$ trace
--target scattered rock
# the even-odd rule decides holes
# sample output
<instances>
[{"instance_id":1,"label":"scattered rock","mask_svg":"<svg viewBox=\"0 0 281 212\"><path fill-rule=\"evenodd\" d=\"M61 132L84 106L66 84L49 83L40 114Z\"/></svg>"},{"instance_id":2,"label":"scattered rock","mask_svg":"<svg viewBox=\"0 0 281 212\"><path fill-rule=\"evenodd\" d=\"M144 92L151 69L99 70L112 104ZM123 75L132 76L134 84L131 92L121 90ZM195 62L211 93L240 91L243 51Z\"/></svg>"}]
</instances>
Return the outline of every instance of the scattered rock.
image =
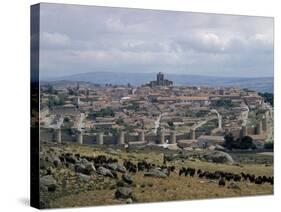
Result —
<instances>
[{"instance_id":1,"label":"scattered rock","mask_svg":"<svg viewBox=\"0 0 281 212\"><path fill-rule=\"evenodd\" d=\"M115 193L115 197L118 199L126 199L131 198L132 194L132 189L128 187L121 187L117 188L117 189Z\"/></svg>"},{"instance_id":2,"label":"scattered rock","mask_svg":"<svg viewBox=\"0 0 281 212\"><path fill-rule=\"evenodd\" d=\"M144 172L144 176L149 176L162 178L166 178L168 176L166 174L161 171L157 169L153 169L147 172Z\"/></svg>"},{"instance_id":3,"label":"scattered rock","mask_svg":"<svg viewBox=\"0 0 281 212\"><path fill-rule=\"evenodd\" d=\"M211 145L207 148L210 150L215 150L215 146L213 145Z\"/></svg>"},{"instance_id":4,"label":"scattered rock","mask_svg":"<svg viewBox=\"0 0 281 212\"><path fill-rule=\"evenodd\" d=\"M116 171L118 167L118 164L116 163L109 163L108 165L107 163L107 168L111 169L112 170Z\"/></svg>"},{"instance_id":5,"label":"scattered rock","mask_svg":"<svg viewBox=\"0 0 281 212\"><path fill-rule=\"evenodd\" d=\"M119 187L125 187L126 185L127 184L123 181L119 181L115 184Z\"/></svg>"},{"instance_id":6,"label":"scattered rock","mask_svg":"<svg viewBox=\"0 0 281 212\"><path fill-rule=\"evenodd\" d=\"M40 169L48 169L50 167L50 163L44 160L45 159L40 159Z\"/></svg>"},{"instance_id":7,"label":"scattered rock","mask_svg":"<svg viewBox=\"0 0 281 212\"><path fill-rule=\"evenodd\" d=\"M133 202L132 198L128 198L126 201L127 204L132 204Z\"/></svg>"},{"instance_id":8,"label":"scattered rock","mask_svg":"<svg viewBox=\"0 0 281 212\"><path fill-rule=\"evenodd\" d=\"M81 174L83 173L79 173L77 174L80 180L85 182L89 182L91 178L89 175Z\"/></svg>"},{"instance_id":9,"label":"scattered rock","mask_svg":"<svg viewBox=\"0 0 281 212\"><path fill-rule=\"evenodd\" d=\"M229 189L239 189L240 191L240 188L236 183L232 182L226 187Z\"/></svg>"},{"instance_id":10,"label":"scattered rock","mask_svg":"<svg viewBox=\"0 0 281 212\"><path fill-rule=\"evenodd\" d=\"M225 186L226 183L225 182L224 178L221 178L219 181L218 185L222 187Z\"/></svg>"},{"instance_id":11,"label":"scattered rock","mask_svg":"<svg viewBox=\"0 0 281 212\"><path fill-rule=\"evenodd\" d=\"M226 151L226 150L223 146L216 144L215 146L215 150L220 151Z\"/></svg>"},{"instance_id":12,"label":"scattered rock","mask_svg":"<svg viewBox=\"0 0 281 212\"><path fill-rule=\"evenodd\" d=\"M85 165L89 163L89 161L85 158L84 157L81 161L81 163Z\"/></svg>"},{"instance_id":13,"label":"scattered rock","mask_svg":"<svg viewBox=\"0 0 281 212\"><path fill-rule=\"evenodd\" d=\"M86 173L90 175L91 174L96 171L95 166L94 167L93 163L89 163L85 165L85 169Z\"/></svg>"},{"instance_id":14,"label":"scattered rock","mask_svg":"<svg viewBox=\"0 0 281 212\"><path fill-rule=\"evenodd\" d=\"M212 151L212 152L203 156L206 160L211 161L217 163L222 163L233 164L234 162L233 158L228 154L224 152L218 151Z\"/></svg>"},{"instance_id":15,"label":"scattered rock","mask_svg":"<svg viewBox=\"0 0 281 212\"><path fill-rule=\"evenodd\" d=\"M179 150L180 149L177 144L171 144L167 146L167 149L172 150Z\"/></svg>"},{"instance_id":16,"label":"scattered rock","mask_svg":"<svg viewBox=\"0 0 281 212\"><path fill-rule=\"evenodd\" d=\"M55 167L59 167L61 163L59 162L61 161L56 161L58 160L54 161L53 163Z\"/></svg>"},{"instance_id":17,"label":"scattered rock","mask_svg":"<svg viewBox=\"0 0 281 212\"><path fill-rule=\"evenodd\" d=\"M67 163L65 164L67 168L72 169L74 168L74 164L70 163Z\"/></svg>"},{"instance_id":18,"label":"scattered rock","mask_svg":"<svg viewBox=\"0 0 281 212\"><path fill-rule=\"evenodd\" d=\"M165 168L166 169L162 169L161 171L168 176L170 175L170 171L169 170Z\"/></svg>"},{"instance_id":19,"label":"scattered rock","mask_svg":"<svg viewBox=\"0 0 281 212\"><path fill-rule=\"evenodd\" d=\"M107 148L106 151L106 153L114 155L118 155L118 152L115 150L111 148Z\"/></svg>"},{"instance_id":20,"label":"scattered rock","mask_svg":"<svg viewBox=\"0 0 281 212\"><path fill-rule=\"evenodd\" d=\"M55 190L57 186L57 182L56 181L52 175L46 175L40 178L40 185L41 183L43 187L44 186L48 188L48 191L53 191Z\"/></svg>"},{"instance_id":21,"label":"scattered rock","mask_svg":"<svg viewBox=\"0 0 281 212\"><path fill-rule=\"evenodd\" d=\"M119 164L117 166L117 171L122 172L120 173L125 173L126 171L126 169L123 165Z\"/></svg>"},{"instance_id":22,"label":"scattered rock","mask_svg":"<svg viewBox=\"0 0 281 212\"><path fill-rule=\"evenodd\" d=\"M183 150L188 151L192 151L193 149L193 147L186 147L184 148L183 149Z\"/></svg>"},{"instance_id":23,"label":"scattered rock","mask_svg":"<svg viewBox=\"0 0 281 212\"><path fill-rule=\"evenodd\" d=\"M110 170L101 166L97 169L97 173L104 176L108 176L112 178L114 178L114 176Z\"/></svg>"},{"instance_id":24,"label":"scattered rock","mask_svg":"<svg viewBox=\"0 0 281 212\"><path fill-rule=\"evenodd\" d=\"M81 164L75 164L75 169L74 167L75 171L76 172L81 173L85 173L85 169L86 169L85 165Z\"/></svg>"},{"instance_id":25,"label":"scattered rock","mask_svg":"<svg viewBox=\"0 0 281 212\"><path fill-rule=\"evenodd\" d=\"M56 158L53 158L53 163L55 167L59 167L61 164L61 162L59 158L58 157L54 157Z\"/></svg>"},{"instance_id":26,"label":"scattered rock","mask_svg":"<svg viewBox=\"0 0 281 212\"><path fill-rule=\"evenodd\" d=\"M117 187L117 185L111 185L109 189L111 190L115 190Z\"/></svg>"},{"instance_id":27,"label":"scattered rock","mask_svg":"<svg viewBox=\"0 0 281 212\"><path fill-rule=\"evenodd\" d=\"M41 200L40 199L39 206L40 209L44 209L48 208L48 205L45 201Z\"/></svg>"},{"instance_id":28,"label":"scattered rock","mask_svg":"<svg viewBox=\"0 0 281 212\"><path fill-rule=\"evenodd\" d=\"M66 155L65 158L66 162L68 162L74 164L78 162L78 161L75 156L71 155Z\"/></svg>"},{"instance_id":29,"label":"scattered rock","mask_svg":"<svg viewBox=\"0 0 281 212\"><path fill-rule=\"evenodd\" d=\"M48 187L43 185L43 184L40 183L39 188L40 188L40 192L43 191L44 192L48 191Z\"/></svg>"},{"instance_id":30,"label":"scattered rock","mask_svg":"<svg viewBox=\"0 0 281 212\"><path fill-rule=\"evenodd\" d=\"M133 180L132 176L127 173L126 172L123 176L122 174L122 178L126 183L130 184L133 184Z\"/></svg>"},{"instance_id":31,"label":"scattered rock","mask_svg":"<svg viewBox=\"0 0 281 212\"><path fill-rule=\"evenodd\" d=\"M169 153L164 154L164 158L166 159L166 161L170 162L168 161L181 160L189 159L189 155L184 152L180 152L179 154L174 153L176 154L171 153L167 154Z\"/></svg>"},{"instance_id":32,"label":"scattered rock","mask_svg":"<svg viewBox=\"0 0 281 212\"><path fill-rule=\"evenodd\" d=\"M53 152L58 153L62 150L60 148L56 147L50 147L50 151Z\"/></svg>"}]
</instances>

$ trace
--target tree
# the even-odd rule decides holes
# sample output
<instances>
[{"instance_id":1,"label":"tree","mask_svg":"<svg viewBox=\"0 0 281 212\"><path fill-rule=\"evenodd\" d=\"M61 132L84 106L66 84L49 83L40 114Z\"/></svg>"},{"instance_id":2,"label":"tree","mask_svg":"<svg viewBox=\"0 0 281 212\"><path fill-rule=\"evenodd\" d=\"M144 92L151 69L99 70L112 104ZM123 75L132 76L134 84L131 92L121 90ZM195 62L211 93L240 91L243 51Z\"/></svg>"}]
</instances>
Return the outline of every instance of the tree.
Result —
<instances>
[{"instance_id":1,"label":"tree","mask_svg":"<svg viewBox=\"0 0 281 212\"><path fill-rule=\"evenodd\" d=\"M254 143L253 144L253 139L249 136L245 136L241 138L237 138L236 141L231 133L230 133L226 135L225 135L224 139L225 139L223 146L228 149L255 149L256 147Z\"/></svg>"},{"instance_id":2,"label":"tree","mask_svg":"<svg viewBox=\"0 0 281 212\"><path fill-rule=\"evenodd\" d=\"M268 149L272 150L274 147L274 146L273 142L268 142L264 144L264 149Z\"/></svg>"},{"instance_id":3,"label":"tree","mask_svg":"<svg viewBox=\"0 0 281 212\"><path fill-rule=\"evenodd\" d=\"M56 96L49 96L48 101L48 106L51 110L54 106L57 106L64 105L66 96L64 94L60 94Z\"/></svg>"},{"instance_id":4,"label":"tree","mask_svg":"<svg viewBox=\"0 0 281 212\"><path fill-rule=\"evenodd\" d=\"M238 145L239 149L255 149L256 147L253 142L253 139L249 136L244 136L241 140L240 138L239 147Z\"/></svg>"},{"instance_id":5,"label":"tree","mask_svg":"<svg viewBox=\"0 0 281 212\"><path fill-rule=\"evenodd\" d=\"M259 95L263 97L265 102L267 102L271 104L272 107L274 104L274 98L273 93L270 93L266 92L264 93L259 93Z\"/></svg>"},{"instance_id":6,"label":"tree","mask_svg":"<svg viewBox=\"0 0 281 212\"><path fill-rule=\"evenodd\" d=\"M234 141L234 137L233 137L232 133L228 133L230 134L226 134L224 137L224 142L223 146L228 149L232 149Z\"/></svg>"},{"instance_id":7,"label":"tree","mask_svg":"<svg viewBox=\"0 0 281 212\"><path fill-rule=\"evenodd\" d=\"M47 93L52 94L54 93L54 89L52 85L50 84L48 84L47 87Z\"/></svg>"},{"instance_id":8,"label":"tree","mask_svg":"<svg viewBox=\"0 0 281 212\"><path fill-rule=\"evenodd\" d=\"M116 124L121 125L125 122L124 121L122 117L119 117L118 119L117 117Z\"/></svg>"},{"instance_id":9,"label":"tree","mask_svg":"<svg viewBox=\"0 0 281 212\"><path fill-rule=\"evenodd\" d=\"M57 105L64 105L65 104L65 100L66 98L65 94L59 94L58 97Z\"/></svg>"},{"instance_id":10,"label":"tree","mask_svg":"<svg viewBox=\"0 0 281 212\"><path fill-rule=\"evenodd\" d=\"M70 120L70 118L68 117L64 117L64 122L69 122Z\"/></svg>"},{"instance_id":11,"label":"tree","mask_svg":"<svg viewBox=\"0 0 281 212\"><path fill-rule=\"evenodd\" d=\"M55 102L54 104L55 100L53 96L50 96L48 99L48 106L51 110L55 104Z\"/></svg>"},{"instance_id":12,"label":"tree","mask_svg":"<svg viewBox=\"0 0 281 212\"><path fill-rule=\"evenodd\" d=\"M138 109L139 111L139 103L135 101L134 101L130 103L131 104L127 106L128 111L129 110L132 110L136 112Z\"/></svg>"},{"instance_id":13,"label":"tree","mask_svg":"<svg viewBox=\"0 0 281 212\"><path fill-rule=\"evenodd\" d=\"M167 124L171 127L175 126L173 125L175 124L171 121L168 121Z\"/></svg>"},{"instance_id":14,"label":"tree","mask_svg":"<svg viewBox=\"0 0 281 212\"><path fill-rule=\"evenodd\" d=\"M111 131L111 133L114 135L112 136L116 136L118 134L118 130L116 128L112 128Z\"/></svg>"},{"instance_id":15,"label":"tree","mask_svg":"<svg viewBox=\"0 0 281 212\"><path fill-rule=\"evenodd\" d=\"M109 107L105 108L103 108L98 111L96 111L90 112L88 116L94 119L97 117L104 117L109 116L114 117L115 115L115 113L113 109Z\"/></svg>"},{"instance_id":16,"label":"tree","mask_svg":"<svg viewBox=\"0 0 281 212\"><path fill-rule=\"evenodd\" d=\"M222 107L227 108L234 106L233 105L230 99L219 99L221 100L217 100L214 104L214 106L218 107Z\"/></svg>"}]
</instances>

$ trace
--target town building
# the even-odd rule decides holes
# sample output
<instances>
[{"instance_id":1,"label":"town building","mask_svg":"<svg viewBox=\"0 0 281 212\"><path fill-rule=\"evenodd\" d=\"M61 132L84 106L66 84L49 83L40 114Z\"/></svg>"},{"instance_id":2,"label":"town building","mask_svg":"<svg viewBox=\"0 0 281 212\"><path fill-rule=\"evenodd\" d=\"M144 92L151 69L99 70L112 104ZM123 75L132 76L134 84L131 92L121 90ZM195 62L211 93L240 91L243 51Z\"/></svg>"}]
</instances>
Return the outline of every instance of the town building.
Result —
<instances>
[{"instance_id":1,"label":"town building","mask_svg":"<svg viewBox=\"0 0 281 212\"><path fill-rule=\"evenodd\" d=\"M164 78L164 74L161 72L160 71L157 75L157 77L156 81L150 81L148 85L152 87L159 86L169 86L173 85L173 82Z\"/></svg>"}]
</instances>

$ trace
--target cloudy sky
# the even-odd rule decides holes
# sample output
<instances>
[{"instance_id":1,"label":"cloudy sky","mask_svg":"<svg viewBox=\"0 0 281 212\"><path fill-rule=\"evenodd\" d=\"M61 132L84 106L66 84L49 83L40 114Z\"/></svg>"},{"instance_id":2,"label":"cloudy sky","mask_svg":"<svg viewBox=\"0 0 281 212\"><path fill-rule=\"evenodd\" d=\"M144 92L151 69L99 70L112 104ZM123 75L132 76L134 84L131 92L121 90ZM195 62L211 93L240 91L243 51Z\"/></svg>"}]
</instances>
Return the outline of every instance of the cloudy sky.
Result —
<instances>
[{"instance_id":1,"label":"cloudy sky","mask_svg":"<svg viewBox=\"0 0 281 212\"><path fill-rule=\"evenodd\" d=\"M273 36L274 24L272 18L197 13L117 8L52 4L41 4L40 47L40 73L42 78L57 77L89 72L156 72L161 71L166 73L189 74L219 76L260 77L265 76L273 76Z\"/></svg>"}]
</instances>

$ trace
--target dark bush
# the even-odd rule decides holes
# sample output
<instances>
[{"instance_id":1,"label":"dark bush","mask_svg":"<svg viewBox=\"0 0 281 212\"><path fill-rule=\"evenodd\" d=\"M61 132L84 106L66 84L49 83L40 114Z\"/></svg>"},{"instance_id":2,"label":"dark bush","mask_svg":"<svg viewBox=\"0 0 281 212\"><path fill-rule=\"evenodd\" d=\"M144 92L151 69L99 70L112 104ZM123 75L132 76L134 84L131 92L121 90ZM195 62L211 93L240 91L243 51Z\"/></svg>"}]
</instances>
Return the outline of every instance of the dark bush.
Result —
<instances>
[{"instance_id":1,"label":"dark bush","mask_svg":"<svg viewBox=\"0 0 281 212\"><path fill-rule=\"evenodd\" d=\"M224 138L225 140L223 146L228 149L256 149L256 147L254 143L253 144L253 139L249 136L245 136L242 138L234 139L233 135L230 133L228 134L226 134Z\"/></svg>"},{"instance_id":2,"label":"dark bush","mask_svg":"<svg viewBox=\"0 0 281 212\"><path fill-rule=\"evenodd\" d=\"M264 144L264 149L273 149L274 147L274 146L273 142L268 142Z\"/></svg>"}]
</instances>

